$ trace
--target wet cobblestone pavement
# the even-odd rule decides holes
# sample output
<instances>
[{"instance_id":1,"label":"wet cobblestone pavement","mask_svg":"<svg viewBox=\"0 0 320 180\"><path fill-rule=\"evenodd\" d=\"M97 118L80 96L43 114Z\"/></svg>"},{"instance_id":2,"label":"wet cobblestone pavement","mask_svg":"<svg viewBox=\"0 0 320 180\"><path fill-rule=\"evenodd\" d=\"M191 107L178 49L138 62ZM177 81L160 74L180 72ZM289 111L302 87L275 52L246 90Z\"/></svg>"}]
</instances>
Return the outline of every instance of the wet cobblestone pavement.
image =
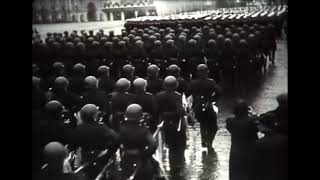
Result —
<instances>
[{"instance_id":1,"label":"wet cobblestone pavement","mask_svg":"<svg viewBox=\"0 0 320 180\"><path fill-rule=\"evenodd\" d=\"M170 170L170 165L168 157L168 150L164 147L163 156L163 165L167 173L170 180L229 180L229 155L231 144L231 139L230 134L225 127L225 122L226 118L231 116L231 103L234 97L224 96L218 105L219 109L218 124L219 129L216 135L213 145L215 152L213 153L209 153L201 147L200 130L199 124L195 124L194 127L189 127L188 130L187 148L185 151L185 158L183 163L172 163ZM276 66L268 65L268 72L260 81L259 85L251 90L249 96L245 98L254 109L256 113L262 113L274 109L277 105L275 98L279 93L287 92L287 70L288 66L287 51L287 46L286 41L280 40L278 43L278 48L276 52ZM176 168L172 169L175 166L179 166L180 172L169 172L177 170ZM179 173L178 177L171 177L171 175L176 173Z\"/></svg>"}]
</instances>

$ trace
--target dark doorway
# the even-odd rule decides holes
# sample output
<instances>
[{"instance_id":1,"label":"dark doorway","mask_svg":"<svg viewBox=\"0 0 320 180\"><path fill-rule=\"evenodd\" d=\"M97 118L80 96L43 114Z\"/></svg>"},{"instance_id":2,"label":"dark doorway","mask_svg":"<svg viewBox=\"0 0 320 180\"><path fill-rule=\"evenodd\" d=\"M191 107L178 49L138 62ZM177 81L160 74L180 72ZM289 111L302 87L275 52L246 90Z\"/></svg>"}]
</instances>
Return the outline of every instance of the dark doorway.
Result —
<instances>
[{"instance_id":1,"label":"dark doorway","mask_svg":"<svg viewBox=\"0 0 320 180\"><path fill-rule=\"evenodd\" d=\"M87 7L88 9L87 15L88 21L96 21L97 19L96 10L97 12L95 4L91 2L89 2Z\"/></svg>"}]
</instances>

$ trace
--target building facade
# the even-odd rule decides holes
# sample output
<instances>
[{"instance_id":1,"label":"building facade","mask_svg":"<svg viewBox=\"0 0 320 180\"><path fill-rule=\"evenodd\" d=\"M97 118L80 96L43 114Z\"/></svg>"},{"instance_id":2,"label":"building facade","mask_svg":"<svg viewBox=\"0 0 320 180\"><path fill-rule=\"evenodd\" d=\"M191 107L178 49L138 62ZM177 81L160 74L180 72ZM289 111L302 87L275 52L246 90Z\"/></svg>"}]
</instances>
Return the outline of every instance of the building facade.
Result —
<instances>
[{"instance_id":1,"label":"building facade","mask_svg":"<svg viewBox=\"0 0 320 180\"><path fill-rule=\"evenodd\" d=\"M156 15L156 10L153 4L153 0L34 0L32 6L32 20L33 24L51 23L74 22L101 21L105 21L124 20L130 18L146 15Z\"/></svg>"}]
</instances>

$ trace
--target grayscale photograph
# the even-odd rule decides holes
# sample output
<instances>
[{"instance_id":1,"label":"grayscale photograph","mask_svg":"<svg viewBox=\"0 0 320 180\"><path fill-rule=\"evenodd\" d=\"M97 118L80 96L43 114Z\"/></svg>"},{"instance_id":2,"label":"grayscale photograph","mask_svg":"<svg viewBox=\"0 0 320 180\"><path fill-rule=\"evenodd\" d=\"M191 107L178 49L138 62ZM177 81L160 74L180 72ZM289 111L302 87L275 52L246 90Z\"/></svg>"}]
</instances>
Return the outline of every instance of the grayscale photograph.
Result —
<instances>
[{"instance_id":1,"label":"grayscale photograph","mask_svg":"<svg viewBox=\"0 0 320 180\"><path fill-rule=\"evenodd\" d=\"M32 0L32 180L288 180L288 0Z\"/></svg>"}]
</instances>

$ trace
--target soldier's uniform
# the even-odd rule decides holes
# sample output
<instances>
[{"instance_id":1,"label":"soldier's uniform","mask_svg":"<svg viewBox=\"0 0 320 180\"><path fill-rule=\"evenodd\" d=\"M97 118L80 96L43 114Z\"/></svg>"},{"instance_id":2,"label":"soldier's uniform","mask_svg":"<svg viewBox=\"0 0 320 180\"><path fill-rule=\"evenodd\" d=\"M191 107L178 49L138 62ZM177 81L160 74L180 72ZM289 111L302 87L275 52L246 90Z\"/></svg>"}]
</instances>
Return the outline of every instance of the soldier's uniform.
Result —
<instances>
[{"instance_id":1,"label":"soldier's uniform","mask_svg":"<svg viewBox=\"0 0 320 180\"><path fill-rule=\"evenodd\" d=\"M208 78L208 68L205 64L200 64L197 68L198 75L200 75L200 77L191 81L190 86L191 92L193 99L193 104L192 106L195 113L195 117L200 123L201 139L203 147L208 147L209 151L212 147L212 143L215 137L215 135L218 129L217 124L217 113L212 106L212 102L214 102L219 98L220 94L220 89L214 80Z\"/></svg>"},{"instance_id":2,"label":"soldier's uniform","mask_svg":"<svg viewBox=\"0 0 320 180\"><path fill-rule=\"evenodd\" d=\"M63 172L64 160L67 156L67 149L59 142L49 142L43 149L43 154L48 161L48 170L35 177L33 173L33 179L40 180L46 179L55 180L89 180L83 175L75 174L70 172L66 173L67 172Z\"/></svg>"},{"instance_id":3,"label":"soldier's uniform","mask_svg":"<svg viewBox=\"0 0 320 180\"><path fill-rule=\"evenodd\" d=\"M98 88L103 91L107 93L108 94L112 92L114 88L115 84L115 80L111 77L110 76L109 71L109 67L105 66L100 66L97 71L98 75Z\"/></svg>"},{"instance_id":4,"label":"soldier's uniform","mask_svg":"<svg viewBox=\"0 0 320 180\"><path fill-rule=\"evenodd\" d=\"M186 80L182 77L181 77L180 73L180 69L177 65L173 64L174 65L170 65L167 70L167 74L171 76L173 76L177 79L178 83L178 86L176 90L178 92L181 94L185 94L188 97L190 94L190 88L188 83L187 80Z\"/></svg>"},{"instance_id":5,"label":"soldier's uniform","mask_svg":"<svg viewBox=\"0 0 320 180\"><path fill-rule=\"evenodd\" d=\"M147 82L147 86L146 91L151 93L155 95L157 93L161 91L162 89L163 80L157 76L160 70L157 65L151 64L147 69L147 76L146 78Z\"/></svg>"},{"instance_id":6,"label":"soldier's uniform","mask_svg":"<svg viewBox=\"0 0 320 180\"><path fill-rule=\"evenodd\" d=\"M107 95L105 91L98 89L98 81L95 77L91 76L87 76L84 81L86 89L86 90L83 94L83 98L85 103L88 104L94 104L99 107L100 110L102 111L106 111L105 109L107 105Z\"/></svg>"},{"instance_id":7,"label":"soldier's uniform","mask_svg":"<svg viewBox=\"0 0 320 180\"><path fill-rule=\"evenodd\" d=\"M122 149L123 155L121 163L122 172L122 179L128 179L132 175L135 170L135 168L139 168L136 175L133 179L140 180L149 179L153 179L154 171L155 171L152 162L152 154L156 151L157 146L156 142L149 130L145 127L140 125L139 121L143 118L143 111L140 105L135 104L131 104L126 110L125 115L127 120L123 124L120 129L120 142ZM136 164L136 166L133 165Z\"/></svg>"},{"instance_id":8,"label":"soldier's uniform","mask_svg":"<svg viewBox=\"0 0 320 180\"><path fill-rule=\"evenodd\" d=\"M212 39L211 38L208 42L207 47L206 47L204 52L207 59L207 64L210 71L210 77L216 79L219 83L220 79L220 75L221 67L220 62L221 64L219 57L218 58L218 53L216 49L216 41Z\"/></svg>"},{"instance_id":9,"label":"soldier's uniform","mask_svg":"<svg viewBox=\"0 0 320 180\"><path fill-rule=\"evenodd\" d=\"M130 93L128 93L129 88L130 90L131 82L124 78L121 78L116 82L115 91L107 95L110 100L110 102L111 108L110 106L112 118L111 125L111 126L114 130L119 131L120 125L124 120L124 113L127 107L132 103L133 99L133 95Z\"/></svg>"},{"instance_id":10,"label":"soldier's uniform","mask_svg":"<svg viewBox=\"0 0 320 180\"><path fill-rule=\"evenodd\" d=\"M147 54L143 46L144 45L143 41L139 40L138 39L135 43L135 48L132 49L131 56L131 61L133 65L136 69L136 75L141 77L145 77L146 73L147 63Z\"/></svg>"},{"instance_id":11,"label":"soldier's uniform","mask_svg":"<svg viewBox=\"0 0 320 180\"><path fill-rule=\"evenodd\" d=\"M157 106L154 95L148 92L146 92L147 82L147 81L141 78L137 78L133 83L134 88L135 90L135 94L133 99L133 103L137 104L141 106L143 110L143 114L144 124L149 128L151 132L155 132L156 129L158 124L159 124L157 116Z\"/></svg>"},{"instance_id":12,"label":"soldier's uniform","mask_svg":"<svg viewBox=\"0 0 320 180\"><path fill-rule=\"evenodd\" d=\"M50 100L56 100L62 103L64 107L72 113L79 110L83 103L83 102L80 96L73 93L68 90L69 82L65 77L61 76L55 79L54 84L52 90L49 90L47 94L47 99Z\"/></svg>"},{"instance_id":13,"label":"soldier's uniform","mask_svg":"<svg viewBox=\"0 0 320 180\"><path fill-rule=\"evenodd\" d=\"M71 147L76 148L81 147L81 154L82 158L80 164L83 164L87 162L93 161L102 150L108 149L110 153L111 154L115 153L119 146L118 143L118 134L114 131L104 124L99 124L97 121L98 107L92 104L87 104L81 108L80 112L80 116L81 122L74 130L72 134L72 140ZM90 179L94 178L100 170L103 164L99 164L95 167L90 166L86 173Z\"/></svg>"},{"instance_id":14,"label":"soldier's uniform","mask_svg":"<svg viewBox=\"0 0 320 180\"><path fill-rule=\"evenodd\" d=\"M185 112L182 103L182 95L174 90L178 87L177 79L172 76L168 76L164 81L164 86L166 90L159 92L156 96L157 103L159 116L160 121L164 121L164 131L165 141L170 151L175 152L183 152L186 147L186 123L184 119Z\"/></svg>"},{"instance_id":15,"label":"soldier's uniform","mask_svg":"<svg viewBox=\"0 0 320 180\"><path fill-rule=\"evenodd\" d=\"M83 95L82 94L84 90L84 85L85 71L85 66L81 64L75 64L73 68L73 74L70 79L70 90L75 93L79 95Z\"/></svg>"}]
</instances>

